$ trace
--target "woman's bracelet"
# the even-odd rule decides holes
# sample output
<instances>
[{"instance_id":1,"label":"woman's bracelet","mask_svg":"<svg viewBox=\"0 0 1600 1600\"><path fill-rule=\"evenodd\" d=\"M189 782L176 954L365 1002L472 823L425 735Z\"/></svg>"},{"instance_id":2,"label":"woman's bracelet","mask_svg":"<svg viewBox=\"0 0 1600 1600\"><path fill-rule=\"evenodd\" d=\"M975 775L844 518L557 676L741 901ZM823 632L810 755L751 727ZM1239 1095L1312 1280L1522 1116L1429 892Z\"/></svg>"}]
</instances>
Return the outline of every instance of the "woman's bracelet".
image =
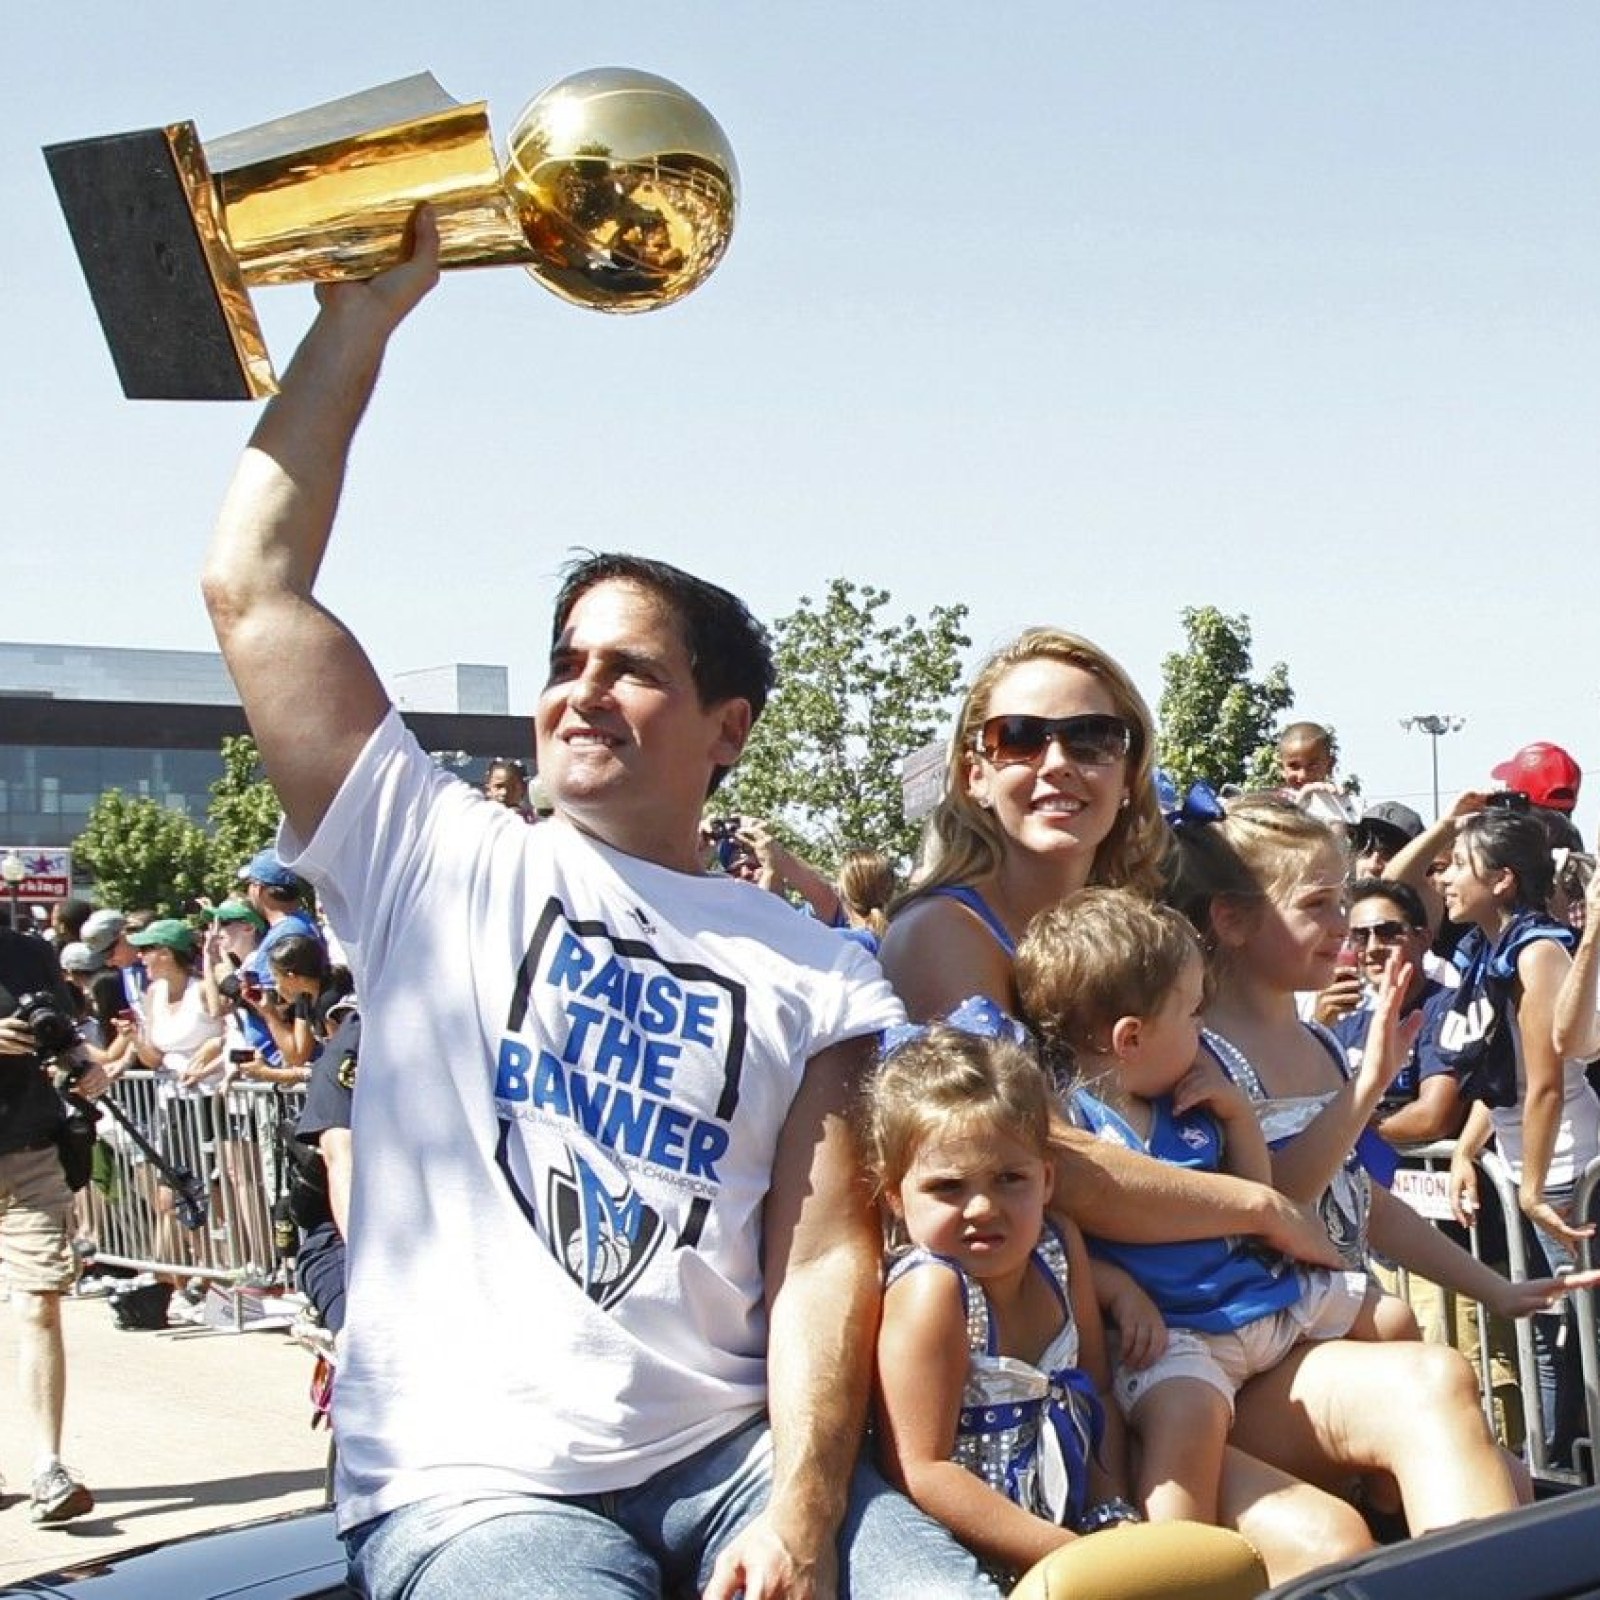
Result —
<instances>
[{"instance_id":1,"label":"woman's bracelet","mask_svg":"<svg viewBox=\"0 0 1600 1600\"><path fill-rule=\"evenodd\" d=\"M1123 1524L1144 1522L1144 1518L1128 1501L1120 1497L1115 1497L1090 1506L1079 1521L1078 1532L1085 1535Z\"/></svg>"}]
</instances>

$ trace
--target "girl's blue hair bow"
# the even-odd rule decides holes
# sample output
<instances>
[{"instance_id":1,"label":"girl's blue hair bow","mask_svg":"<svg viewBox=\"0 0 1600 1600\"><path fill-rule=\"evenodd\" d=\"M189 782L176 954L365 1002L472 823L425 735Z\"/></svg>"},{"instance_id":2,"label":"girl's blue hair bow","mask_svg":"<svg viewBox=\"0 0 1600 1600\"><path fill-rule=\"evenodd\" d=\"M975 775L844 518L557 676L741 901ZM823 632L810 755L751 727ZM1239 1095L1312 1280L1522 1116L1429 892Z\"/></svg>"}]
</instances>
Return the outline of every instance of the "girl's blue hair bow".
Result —
<instances>
[{"instance_id":1,"label":"girl's blue hair bow","mask_svg":"<svg viewBox=\"0 0 1600 1600\"><path fill-rule=\"evenodd\" d=\"M1207 826L1223 819L1226 814L1224 806L1213 788L1202 780L1194 782L1180 801L1175 783L1166 772L1158 769L1154 775L1159 807L1166 824L1176 832Z\"/></svg>"},{"instance_id":2,"label":"girl's blue hair bow","mask_svg":"<svg viewBox=\"0 0 1600 1600\"><path fill-rule=\"evenodd\" d=\"M881 1053L886 1057L908 1043L926 1036L931 1025L942 1025L979 1037L993 1040L1006 1039L1021 1045L1028 1043L1028 1034L1022 1023L1012 1017L988 997L975 995L968 998L943 1016L930 1023L893 1025L882 1032Z\"/></svg>"}]
</instances>

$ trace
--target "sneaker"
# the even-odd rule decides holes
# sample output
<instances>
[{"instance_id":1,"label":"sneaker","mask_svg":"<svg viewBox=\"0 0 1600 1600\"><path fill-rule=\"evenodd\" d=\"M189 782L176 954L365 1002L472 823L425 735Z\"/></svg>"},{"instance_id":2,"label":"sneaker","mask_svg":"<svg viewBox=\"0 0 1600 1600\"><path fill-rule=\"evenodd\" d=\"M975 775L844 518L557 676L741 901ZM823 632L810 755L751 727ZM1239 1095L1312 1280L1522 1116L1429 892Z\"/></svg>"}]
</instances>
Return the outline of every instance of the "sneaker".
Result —
<instances>
[{"instance_id":1,"label":"sneaker","mask_svg":"<svg viewBox=\"0 0 1600 1600\"><path fill-rule=\"evenodd\" d=\"M60 1524L82 1515L94 1508L94 1498L87 1488L73 1479L63 1465L57 1462L34 1479L31 1508L31 1520L37 1524Z\"/></svg>"}]
</instances>

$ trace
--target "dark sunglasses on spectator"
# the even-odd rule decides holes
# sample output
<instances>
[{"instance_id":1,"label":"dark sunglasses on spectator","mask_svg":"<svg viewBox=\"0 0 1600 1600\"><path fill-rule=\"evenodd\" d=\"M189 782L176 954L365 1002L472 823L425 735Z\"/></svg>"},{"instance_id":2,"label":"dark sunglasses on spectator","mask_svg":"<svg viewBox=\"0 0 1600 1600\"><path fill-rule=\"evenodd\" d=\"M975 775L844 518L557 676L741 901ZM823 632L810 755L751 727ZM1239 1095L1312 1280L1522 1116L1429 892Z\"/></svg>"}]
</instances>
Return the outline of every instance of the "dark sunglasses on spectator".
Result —
<instances>
[{"instance_id":1,"label":"dark sunglasses on spectator","mask_svg":"<svg viewBox=\"0 0 1600 1600\"><path fill-rule=\"evenodd\" d=\"M1365 946L1370 940L1390 943L1414 931L1407 923L1395 920L1385 920L1364 926L1350 926L1347 931L1348 942L1355 947Z\"/></svg>"},{"instance_id":2,"label":"dark sunglasses on spectator","mask_svg":"<svg viewBox=\"0 0 1600 1600\"><path fill-rule=\"evenodd\" d=\"M1126 756L1131 746L1131 731L1123 718L1107 714L1084 714L1050 719L1027 714L1012 714L990 717L981 725L975 748L994 765L1040 764L1051 741L1059 742L1069 759L1080 765L1108 765Z\"/></svg>"}]
</instances>

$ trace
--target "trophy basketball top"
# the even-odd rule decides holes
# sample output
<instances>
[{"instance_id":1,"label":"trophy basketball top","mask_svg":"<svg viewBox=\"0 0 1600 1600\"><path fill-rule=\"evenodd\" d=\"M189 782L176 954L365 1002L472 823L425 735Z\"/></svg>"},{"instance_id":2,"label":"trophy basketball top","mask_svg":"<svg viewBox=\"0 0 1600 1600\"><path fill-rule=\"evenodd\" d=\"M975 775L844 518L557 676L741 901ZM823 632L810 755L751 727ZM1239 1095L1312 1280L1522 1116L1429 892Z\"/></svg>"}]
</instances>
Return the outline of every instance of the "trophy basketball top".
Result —
<instances>
[{"instance_id":1,"label":"trophy basketball top","mask_svg":"<svg viewBox=\"0 0 1600 1600\"><path fill-rule=\"evenodd\" d=\"M522 230L534 255L527 268L545 286L569 301L602 310L631 311L667 304L696 288L720 261L733 231L737 201L737 166L725 134L705 107L673 83L645 72L612 68L579 73L550 86L525 108L509 133L505 184L518 203Z\"/></svg>"},{"instance_id":2,"label":"trophy basketball top","mask_svg":"<svg viewBox=\"0 0 1600 1600\"><path fill-rule=\"evenodd\" d=\"M253 398L277 387L248 291L258 285L368 277L400 259L411 212L425 202L437 213L445 268L521 263L546 287L571 303L608 312L635 312L669 304L699 286L726 253L737 210L737 166L725 135L706 108L677 85L647 72L610 67L578 73L551 86L527 105L511 129L504 168L496 157L484 103L459 104L425 73L201 144L193 122L53 146L44 152L126 394L136 398Z\"/></svg>"}]
</instances>

